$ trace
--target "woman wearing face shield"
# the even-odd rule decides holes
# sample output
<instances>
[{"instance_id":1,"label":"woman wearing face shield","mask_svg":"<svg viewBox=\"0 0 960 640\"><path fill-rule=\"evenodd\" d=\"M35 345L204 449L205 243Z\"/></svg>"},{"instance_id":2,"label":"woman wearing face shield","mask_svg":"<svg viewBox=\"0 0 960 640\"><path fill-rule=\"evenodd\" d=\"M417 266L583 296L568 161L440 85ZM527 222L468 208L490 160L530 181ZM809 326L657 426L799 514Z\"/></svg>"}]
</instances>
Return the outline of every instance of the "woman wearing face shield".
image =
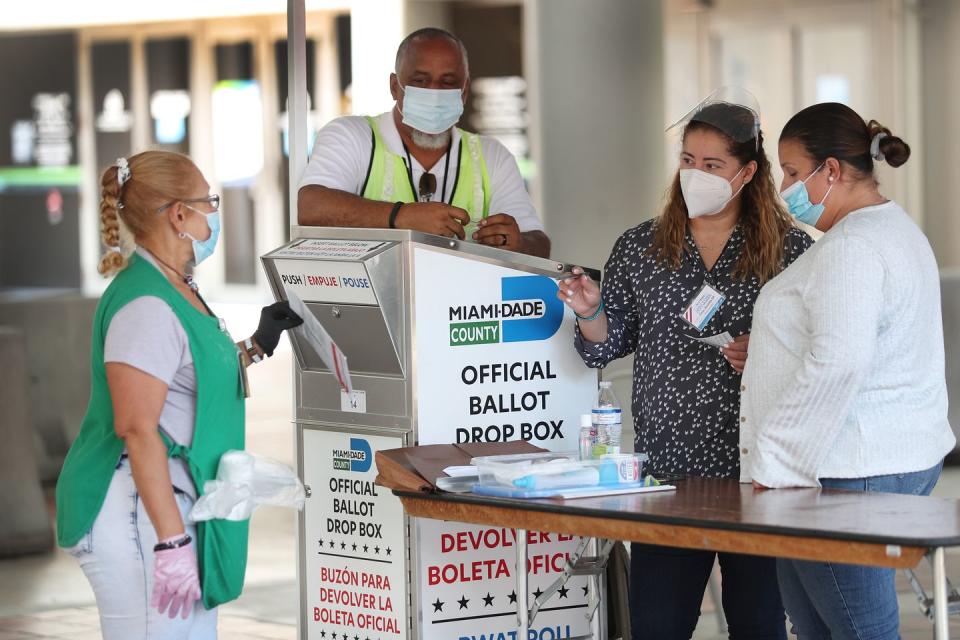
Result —
<instances>
[{"instance_id":1,"label":"woman wearing face shield","mask_svg":"<svg viewBox=\"0 0 960 640\"><path fill-rule=\"evenodd\" d=\"M614 359L635 355L632 403L636 451L649 454L652 473L731 478L739 476L739 426L740 374L746 360L753 305L760 288L811 245L810 237L792 225L774 186L759 127L759 111L752 96L742 91L724 89L713 94L682 121L682 149L666 206L660 216L627 231L617 241L605 268L602 291L586 274L563 282L558 295L578 314L575 345L588 366L602 367ZM634 640L690 638L696 626L704 591L717 556L723 576L723 605L733 639L785 639L784 611L777 588L774 559L634 544L631 548L632 631ZM734 339L723 348L699 340L710 337L722 345L724 332Z\"/></svg>"},{"instance_id":2,"label":"woman wearing face shield","mask_svg":"<svg viewBox=\"0 0 960 640\"><path fill-rule=\"evenodd\" d=\"M219 234L219 200L192 161L184 155L151 150L119 161L104 172L101 182L101 240L108 249L98 270L113 279L102 296L94 318L91 397L80 431L67 456L57 485L57 531L59 544L77 558L96 595L104 639L215 639L217 605L237 597L242 586L246 560L247 522L212 520L191 525L185 517L206 481L214 479L221 454L244 446L245 367L273 354L282 332L303 322L282 302L263 308L257 332L236 344L201 296L188 271L213 253Z\"/></svg>"},{"instance_id":3,"label":"woman wearing face shield","mask_svg":"<svg viewBox=\"0 0 960 640\"><path fill-rule=\"evenodd\" d=\"M948 420L938 268L927 238L899 205L880 194L874 170L878 161L897 168L909 159L910 146L875 121L868 123L846 105L825 102L802 110L786 124L779 141L779 159L784 171L783 196L794 216L826 233L814 247L768 286L757 300L742 406L741 446L750 452L742 457L741 480L763 488L807 486L924 495L929 494L938 479L944 457L956 444ZM893 569L778 559L779 588L799 639L898 639L899 619Z\"/></svg>"}]
</instances>

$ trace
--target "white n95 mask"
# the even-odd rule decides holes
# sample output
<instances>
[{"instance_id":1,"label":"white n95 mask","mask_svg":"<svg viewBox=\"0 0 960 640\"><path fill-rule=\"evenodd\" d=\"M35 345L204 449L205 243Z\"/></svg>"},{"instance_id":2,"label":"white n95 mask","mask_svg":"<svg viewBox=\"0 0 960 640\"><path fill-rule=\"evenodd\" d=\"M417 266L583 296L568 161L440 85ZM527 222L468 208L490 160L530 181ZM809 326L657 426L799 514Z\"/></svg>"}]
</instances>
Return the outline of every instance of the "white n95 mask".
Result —
<instances>
[{"instance_id":1,"label":"white n95 mask","mask_svg":"<svg viewBox=\"0 0 960 640\"><path fill-rule=\"evenodd\" d=\"M731 182L738 177L745 167L741 167L740 171L729 181L719 176L697 169L683 169L679 171L681 191L687 208L689 219L719 213L743 188L743 184L735 195L732 191Z\"/></svg>"}]
</instances>

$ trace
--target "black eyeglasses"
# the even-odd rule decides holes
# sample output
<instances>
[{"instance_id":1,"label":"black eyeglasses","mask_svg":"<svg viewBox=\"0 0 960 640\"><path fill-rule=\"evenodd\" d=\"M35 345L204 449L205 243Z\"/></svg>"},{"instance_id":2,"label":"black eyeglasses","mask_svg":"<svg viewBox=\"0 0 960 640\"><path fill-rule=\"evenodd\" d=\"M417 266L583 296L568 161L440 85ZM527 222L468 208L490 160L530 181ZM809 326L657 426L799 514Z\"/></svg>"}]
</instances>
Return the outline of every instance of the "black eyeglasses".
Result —
<instances>
[{"instance_id":1,"label":"black eyeglasses","mask_svg":"<svg viewBox=\"0 0 960 640\"><path fill-rule=\"evenodd\" d=\"M208 203L213 209L212 213L218 211L220 207L220 195L216 194L213 194L203 198L199 198L182 200L173 200L165 204L156 210L158 214L167 208L178 202L188 206L192 203Z\"/></svg>"}]
</instances>

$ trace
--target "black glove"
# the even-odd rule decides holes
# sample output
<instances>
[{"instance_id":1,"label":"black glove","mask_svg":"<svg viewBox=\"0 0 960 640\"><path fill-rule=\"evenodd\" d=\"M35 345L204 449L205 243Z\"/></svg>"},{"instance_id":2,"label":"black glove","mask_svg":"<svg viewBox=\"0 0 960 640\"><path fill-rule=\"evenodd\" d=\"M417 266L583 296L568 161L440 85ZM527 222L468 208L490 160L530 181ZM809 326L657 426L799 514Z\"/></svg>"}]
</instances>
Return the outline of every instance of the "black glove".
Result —
<instances>
[{"instance_id":1,"label":"black glove","mask_svg":"<svg viewBox=\"0 0 960 640\"><path fill-rule=\"evenodd\" d=\"M260 321L257 330L253 333L253 338L267 356L272 356L279 342L282 331L302 325L303 321L296 313L291 310L288 301L281 301L265 307L261 311Z\"/></svg>"}]
</instances>

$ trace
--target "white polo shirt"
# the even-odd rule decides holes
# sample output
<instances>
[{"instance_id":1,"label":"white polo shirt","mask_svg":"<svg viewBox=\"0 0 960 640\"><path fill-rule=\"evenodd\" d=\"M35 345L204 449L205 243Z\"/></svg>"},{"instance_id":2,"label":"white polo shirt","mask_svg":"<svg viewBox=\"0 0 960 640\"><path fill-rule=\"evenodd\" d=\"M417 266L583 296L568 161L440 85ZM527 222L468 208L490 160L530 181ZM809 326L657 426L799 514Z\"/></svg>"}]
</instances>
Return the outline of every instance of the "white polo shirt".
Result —
<instances>
[{"instance_id":1,"label":"white polo shirt","mask_svg":"<svg viewBox=\"0 0 960 640\"><path fill-rule=\"evenodd\" d=\"M299 186L318 185L360 195L369 168L372 145L372 135L369 122L363 116L345 116L333 120L318 132L309 162ZM521 232L544 229L526 190L514 157L500 142L490 136L480 136L481 147L489 176L491 189L490 214L505 213L515 217ZM437 177L437 191L431 200L449 202L453 193L458 169L460 133L454 128L449 164L445 153L429 171ZM389 151L406 160L407 156L393 117L392 110L377 116L381 135ZM411 153L413 185L418 183L425 170ZM445 180L445 169L449 176L446 181L446 191L441 193Z\"/></svg>"}]
</instances>

